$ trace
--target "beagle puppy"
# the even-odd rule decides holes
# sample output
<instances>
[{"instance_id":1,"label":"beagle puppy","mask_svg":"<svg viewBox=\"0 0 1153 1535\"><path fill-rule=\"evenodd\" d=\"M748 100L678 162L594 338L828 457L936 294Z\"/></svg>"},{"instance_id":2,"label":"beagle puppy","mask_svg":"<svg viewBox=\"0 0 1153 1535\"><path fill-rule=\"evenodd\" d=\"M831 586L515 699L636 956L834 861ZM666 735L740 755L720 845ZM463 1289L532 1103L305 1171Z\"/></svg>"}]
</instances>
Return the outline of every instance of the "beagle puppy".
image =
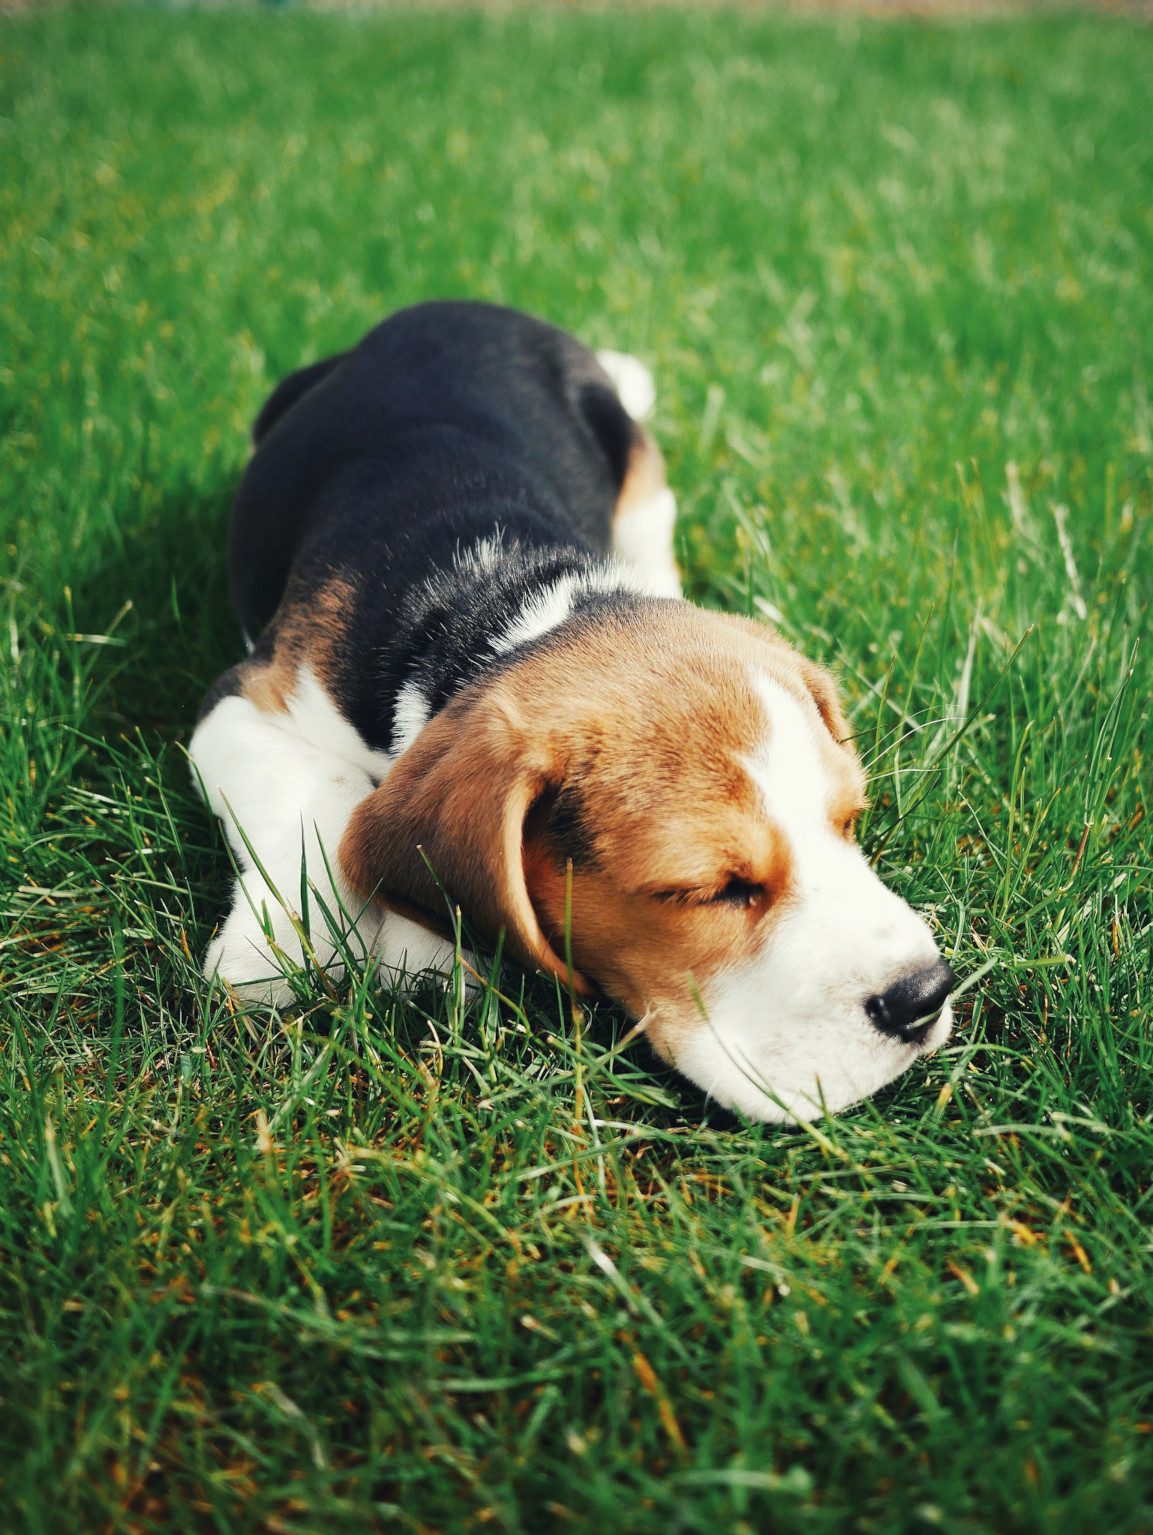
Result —
<instances>
[{"instance_id":1,"label":"beagle puppy","mask_svg":"<svg viewBox=\"0 0 1153 1535\"><path fill-rule=\"evenodd\" d=\"M454 917L525 965L570 982L580 994L611 997L644 1023L653 1048L719 1102L760 1120L808 1119L867 1097L948 1038L953 977L923 919L876 877L853 837L867 783L830 676L759 624L682 601L672 545L675 505L653 437L638 423L652 405L652 379L636 359L592 352L561 331L511 309L440 301L394 314L350 350L282 381L261 412L232 516L228 560L231 594L251 652L209 690L189 751L197 780L230 839L240 871L232 910L209 948L204 969L244 995L283 1005L294 996L286 974L306 961L336 973L369 959L396 980L454 966Z\"/></svg>"}]
</instances>

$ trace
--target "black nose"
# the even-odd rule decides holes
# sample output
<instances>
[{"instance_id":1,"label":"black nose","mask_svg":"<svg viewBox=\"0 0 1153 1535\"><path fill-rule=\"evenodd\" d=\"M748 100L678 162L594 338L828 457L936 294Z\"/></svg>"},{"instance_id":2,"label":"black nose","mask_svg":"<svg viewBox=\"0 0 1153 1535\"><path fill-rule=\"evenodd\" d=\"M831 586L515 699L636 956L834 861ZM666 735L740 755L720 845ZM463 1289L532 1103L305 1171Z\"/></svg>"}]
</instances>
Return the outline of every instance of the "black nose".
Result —
<instances>
[{"instance_id":1,"label":"black nose","mask_svg":"<svg viewBox=\"0 0 1153 1535\"><path fill-rule=\"evenodd\" d=\"M946 962L940 961L934 965L902 978L884 992L868 998L864 1005L869 1018L878 1029L906 1043L919 1044L927 1034L956 982L954 972Z\"/></svg>"}]
</instances>

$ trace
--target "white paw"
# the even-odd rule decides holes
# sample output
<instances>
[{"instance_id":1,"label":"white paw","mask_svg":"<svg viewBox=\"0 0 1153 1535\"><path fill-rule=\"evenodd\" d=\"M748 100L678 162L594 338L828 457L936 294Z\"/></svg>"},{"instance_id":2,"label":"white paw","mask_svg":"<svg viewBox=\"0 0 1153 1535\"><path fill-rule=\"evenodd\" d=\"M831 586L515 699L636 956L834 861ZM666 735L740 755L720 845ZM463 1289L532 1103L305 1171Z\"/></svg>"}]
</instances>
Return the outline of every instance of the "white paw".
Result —
<instances>
[{"instance_id":1,"label":"white paw","mask_svg":"<svg viewBox=\"0 0 1153 1535\"><path fill-rule=\"evenodd\" d=\"M373 948L381 978L407 989L423 974L432 972L444 977L451 977L455 966L455 945L445 938L394 912L385 912ZM463 970L465 990L471 995L479 985L468 968ZM461 951L464 964L477 970L476 956L466 949Z\"/></svg>"},{"instance_id":2,"label":"white paw","mask_svg":"<svg viewBox=\"0 0 1153 1535\"><path fill-rule=\"evenodd\" d=\"M285 976L285 970L302 963L301 945L291 918L264 882L256 876L250 875L235 885L233 907L220 932L207 949L203 972L208 980L217 975L245 998L283 1007L293 1000L293 992Z\"/></svg>"},{"instance_id":3,"label":"white paw","mask_svg":"<svg viewBox=\"0 0 1153 1535\"><path fill-rule=\"evenodd\" d=\"M651 373L645 365L633 356L609 350L597 352L597 360L612 382L623 407L632 419L639 422L648 418L654 409L656 397L655 384Z\"/></svg>"},{"instance_id":4,"label":"white paw","mask_svg":"<svg viewBox=\"0 0 1153 1535\"><path fill-rule=\"evenodd\" d=\"M309 959L334 976L343 974L344 962L337 949L343 945L360 962L376 941L382 916L375 906L361 914L359 901L349 912L359 920L351 927L330 888L323 892L325 910L316 891L310 889L307 922L293 909L286 910L266 882L256 873L248 872L235 884L232 910L206 955L205 975L218 974L245 997L268 997L280 1003L290 1000L292 994L284 973L303 966L306 950ZM280 895L290 899L282 886Z\"/></svg>"},{"instance_id":5,"label":"white paw","mask_svg":"<svg viewBox=\"0 0 1153 1535\"><path fill-rule=\"evenodd\" d=\"M217 975L246 1000L284 1008L294 1002L294 992L286 976L304 963L304 946L297 928L299 914L287 912L262 878L251 872L235 883L233 908L219 933L206 950L203 973L210 980ZM306 938L309 956L336 982L345 979L346 965L337 945L346 950L359 965L374 957L381 980L409 991L428 971L448 979L455 968L454 944L395 913L386 912L374 904L363 905L350 891L345 896L345 911L355 920L351 928L329 892L325 899L337 924L336 934L312 893ZM466 994L473 995L479 985L466 967L463 978ZM465 965L477 969L475 956L464 950Z\"/></svg>"}]
</instances>

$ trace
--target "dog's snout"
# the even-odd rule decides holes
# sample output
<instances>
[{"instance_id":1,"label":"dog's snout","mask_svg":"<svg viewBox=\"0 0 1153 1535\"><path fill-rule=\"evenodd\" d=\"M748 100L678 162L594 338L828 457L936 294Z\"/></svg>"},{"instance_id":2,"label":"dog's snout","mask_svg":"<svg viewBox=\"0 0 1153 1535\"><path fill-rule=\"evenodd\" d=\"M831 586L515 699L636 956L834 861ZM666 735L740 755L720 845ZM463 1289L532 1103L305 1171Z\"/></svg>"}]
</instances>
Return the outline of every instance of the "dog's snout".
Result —
<instances>
[{"instance_id":1,"label":"dog's snout","mask_svg":"<svg viewBox=\"0 0 1153 1535\"><path fill-rule=\"evenodd\" d=\"M956 983L955 974L947 963L942 960L933 965L902 978L882 993L871 996L865 1002L865 1010L873 1024L881 1031L906 1043L919 1044L928 1032Z\"/></svg>"}]
</instances>

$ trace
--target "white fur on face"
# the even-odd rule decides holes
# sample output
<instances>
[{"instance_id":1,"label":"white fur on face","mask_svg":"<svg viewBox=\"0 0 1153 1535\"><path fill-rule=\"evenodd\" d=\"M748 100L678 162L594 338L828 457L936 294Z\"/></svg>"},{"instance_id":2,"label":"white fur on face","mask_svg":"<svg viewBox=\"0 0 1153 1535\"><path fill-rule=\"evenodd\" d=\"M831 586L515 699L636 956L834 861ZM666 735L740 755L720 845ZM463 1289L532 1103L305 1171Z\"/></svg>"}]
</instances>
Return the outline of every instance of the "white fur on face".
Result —
<instances>
[{"instance_id":1,"label":"white fur on face","mask_svg":"<svg viewBox=\"0 0 1153 1535\"><path fill-rule=\"evenodd\" d=\"M832 786L820 749L821 720L777 683L763 676L756 681L769 718L768 740L747 765L762 797L765 809L789 843L794 877L786 908L770 920L764 946L753 960L717 975L701 996L706 1017L676 1054L677 1067L723 1104L761 1120L810 1119L865 1098L902 1073L915 1059L941 1045L951 1032L952 1014L947 1005L920 1046L881 1034L864 1011L865 998L883 992L902 976L937 963L940 954L925 922L875 876L859 848L842 837L830 821Z\"/></svg>"},{"instance_id":2,"label":"white fur on face","mask_svg":"<svg viewBox=\"0 0 1153 1535\"><path fill-rule=\"evenodd\" d=\"M453 945L403 917L361 899L343 877L336 855L352 812L389 770L393 758L370 748L337 710L313 674L302 667L286 713L265 713L243 696L224 697L198 726L189 748L195 781L202 783L210 807L222 821L240 870L230 914L208 950L204 967L207 978L217 973L245 997L285 1006L294 997L277 950L299 967L305 954L297 926L303 922L302 871L308 886L308 950L321 967L339 976L342 942L359 964L373 956L393 978L414 976L430 968L449 974L454 963ZM271 924L272 943L264 929Z\"/></svg>"}]
</instances>

